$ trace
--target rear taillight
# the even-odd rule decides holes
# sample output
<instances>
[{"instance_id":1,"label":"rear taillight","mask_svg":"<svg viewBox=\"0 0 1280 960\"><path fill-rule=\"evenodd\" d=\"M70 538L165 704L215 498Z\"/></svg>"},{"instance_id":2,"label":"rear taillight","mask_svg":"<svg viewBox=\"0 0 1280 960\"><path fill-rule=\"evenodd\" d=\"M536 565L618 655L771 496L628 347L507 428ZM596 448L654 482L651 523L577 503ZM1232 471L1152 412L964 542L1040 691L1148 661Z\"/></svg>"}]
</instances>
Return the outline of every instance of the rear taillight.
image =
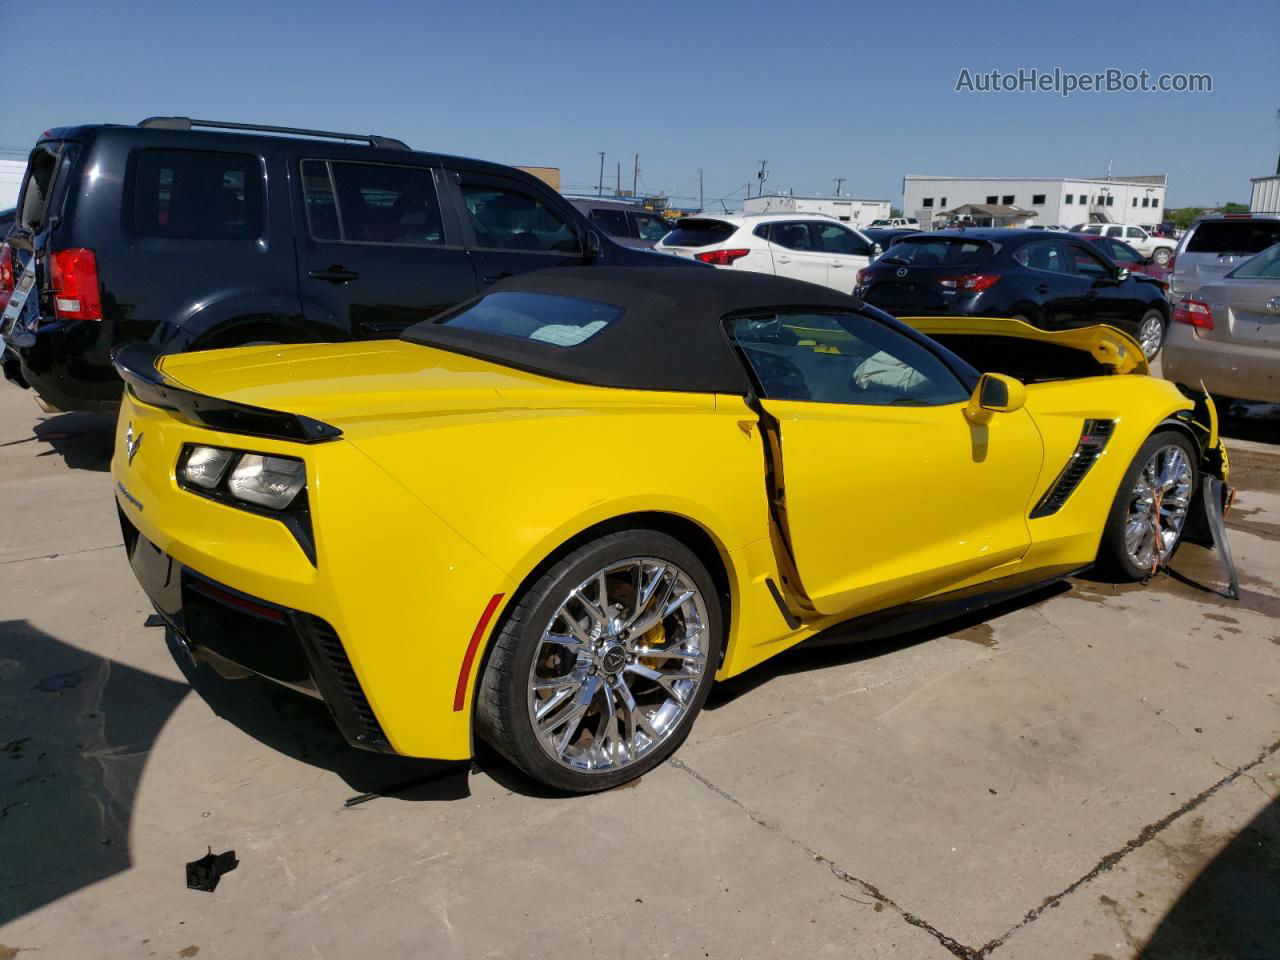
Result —
<instances>
[{"instance_id":1,"label":"rear taillight","mask_svg":"<svg viewBox=\"0 0 1280 960\"><path fill-rule=\"evenodd\" d=\"M1164 265L1169 274L1171 274L1175 271L1176 254L1172 254Z\"/></svg>"},{"instance_id":2,"label":"rear taillight","mask_svg":"<svg viewBox=\"0 0 1280 960\"><path fill-rule=\"evenodd\" d=\"M873 275L869 268L863 268L858 271L855 278L855 283L858 285L862 285L870 281Z\"/></svg>"},{"instance_id":3,"label":"rear taillight","mask_svg":"<svg viewBox=\"0 0 1280 960\"><path fill-rule=\"evenodd\" d=\"M1208 304L1204 302L1185 298L1174 305L1172 317L1173 321L1186 324L1202 330L1214 330L1212 311Z\"/></svg>"},{"instance_id":4,"label":"rear taillight","mask_svg":"<svg viewBox=\"0 0 1280 960\"><path fill-rule=\"evenodd\" d=\"M0 294L12 294L15 289L14 259L12 248L6 243L0 243Z\"/></svg>"},{"instance_id":5,"label":"rear taillight","mask_svg":"<svg viewBox=\"0 0 1280 960\"><path fill-rule=\"evenodd\" d=\"M939 286L949 291L982 292L993 286L1000 278L1000 274L967 274L963 275L941 277L936 281Z\"/></svg>"},{"instance_id":6,"label":"rear taillight","mask_svg":"<svg viewBox=\"0 0 1280 960\"><path fill-rule=\"evenodd\" d=\"M49 285L53 293L55 314L59 319L102 320L102 315L98 272L95 253L90 249L76 248L52 253L49 257Z\"/></svg>"},{"instance_id":7,"label":"rear taillight","mask_svg":"<svg viewBox=\"0 0 1280 960\"><path fill-rule=\"evenodd\" d=\"M747 255L750 251L746 249L723 249L695 254L694 258L702 262L719 266L731 265L737 260Z\"/></svg>"}]
</instances>

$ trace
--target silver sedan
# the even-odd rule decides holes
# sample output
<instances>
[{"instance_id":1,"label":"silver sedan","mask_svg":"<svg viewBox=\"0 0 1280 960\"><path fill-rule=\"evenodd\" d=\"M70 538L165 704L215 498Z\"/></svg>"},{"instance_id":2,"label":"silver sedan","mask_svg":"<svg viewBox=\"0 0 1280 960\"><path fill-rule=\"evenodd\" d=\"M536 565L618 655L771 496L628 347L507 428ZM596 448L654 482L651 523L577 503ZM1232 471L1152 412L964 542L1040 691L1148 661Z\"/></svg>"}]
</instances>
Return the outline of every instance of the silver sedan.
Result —
<instances>
[{"instance_id":1,"label":"silver sedan","mask_svg":"<svg viewBox=\"0 0 1280 960\"><path fill-rule=\"evenodd\" d=\"M1272 403L1280 402L1280 242L1259 253L1218 280L1199 287L1176 303L1164 348L1162 367L1165 378L1198 390L1202 386L1218 396L1242 400Z\"/></svg>"}]
</instances>

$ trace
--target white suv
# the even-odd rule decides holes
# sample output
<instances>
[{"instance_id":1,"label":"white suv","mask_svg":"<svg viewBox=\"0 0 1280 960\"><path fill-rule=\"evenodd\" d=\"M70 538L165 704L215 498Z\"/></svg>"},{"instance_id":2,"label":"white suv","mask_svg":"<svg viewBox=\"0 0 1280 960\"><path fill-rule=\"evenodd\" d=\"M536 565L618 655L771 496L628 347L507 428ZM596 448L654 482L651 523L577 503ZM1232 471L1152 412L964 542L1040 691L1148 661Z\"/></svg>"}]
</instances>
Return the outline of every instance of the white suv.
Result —
<instances>
[{"instance_id":1,"label":"white suv","mask_svg":"<svg viewBox=\"0 0 1280 960\"><path fill-rule=\"evenodd\" d=\"M894 217L894 218L875 219L870 226L876 228L921 230L918 218Z\"/></svg>"},{"instance_id":2,"label":"white suv","mask_svg":"<svg viewBox=\"0 0 1280 960\"><path fill-rule=\"evenodd\" d=\"M725 215L686 217L677 221L675 228L657 243L655 251L693 259L722 268L774 274L830 287L851 294L856 282L856 274L880 252L878 245L857 230L834 218L818 215L774 214L729 214Z\"/></svg>"},{"instance_id":3,"label":"white suv","mask_svg":"<svg viewBox=\"0 0 1280 960\"><path fill-rule=\"evenodd\" d=\"M1148 257L1161 266L1166 266L1174 254L1177 242L1170 238L1152 236L1141 226L1130 224L1090 224L1083 227L1079 232L1109 237L1119 240L1138 250L1143 256Z\"/></svg>"}]
</instances>

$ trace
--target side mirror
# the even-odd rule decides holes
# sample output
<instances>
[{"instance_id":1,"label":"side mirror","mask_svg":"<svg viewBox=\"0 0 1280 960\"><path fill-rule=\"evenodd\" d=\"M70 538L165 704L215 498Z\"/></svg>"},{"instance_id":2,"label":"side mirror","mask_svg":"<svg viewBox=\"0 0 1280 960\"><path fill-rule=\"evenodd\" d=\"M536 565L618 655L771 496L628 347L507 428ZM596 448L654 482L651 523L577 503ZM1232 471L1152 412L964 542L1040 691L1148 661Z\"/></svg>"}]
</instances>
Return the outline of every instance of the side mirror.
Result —
<instances>
[{"instance_id":1,"label":"side mirror","mask_svg":"<svg viewBox=\"0 0 1280 960\"><path fill-rule=\"evenodd\" d=\"M983 424L989 422L995 413L1010 413L1022 408L1026 400L1026 386L1016 379L999 373L986 373L981 376L966 408L965 415L972 423Z\"/></svg>"},{"instance_id":2,"label":"side mirror","mask_svg":"<svg viewBox=\"0 0 1280 960\"><path fill-rule=\"evenodd\" d=\"M586 229L583 238L583 258L584 262L589 262L600 257L602 252L599 236L594 229Z\"/></svg>"},{"instance_id":3,"label":"side mirror","mask_svg":"<svg viewBox=\"0 0 1280 960\"><path fill-rule=\"evenodd\" d=\"M1130 278L1131 272L1128 268L1121 267L1116 271L1115 278L1117 283L1122 283Z\"/></svg>"},{"instance_id":4,"label":"side mirror","mask_svg":"<svg viewBox=\"0 0 1280 960\"><path fill-rule=\"evenodd\" d=\"M882 251L880 244L874 242L871 243L868 255L873 258L879 255Z\"/></svg>"}]
</instances>

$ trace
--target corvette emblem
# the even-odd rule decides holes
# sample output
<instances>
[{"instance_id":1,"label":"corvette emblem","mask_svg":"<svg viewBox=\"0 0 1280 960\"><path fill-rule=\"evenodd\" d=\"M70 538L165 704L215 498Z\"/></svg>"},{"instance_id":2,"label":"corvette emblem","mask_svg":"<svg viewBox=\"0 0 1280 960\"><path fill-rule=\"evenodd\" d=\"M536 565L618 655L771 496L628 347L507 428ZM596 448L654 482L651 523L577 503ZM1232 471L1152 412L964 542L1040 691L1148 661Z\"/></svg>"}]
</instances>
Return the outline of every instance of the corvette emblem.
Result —
<instances>
[{"instance_id":1,"label":"corvette emblem","mask_svg":"<svg viewBox=\"0 0 1280 960\"><path fill-rule=\"evenodd\" d=\"M902 278L906 276L908 271L905 267L901 267L896 271L896 275L898 278Z\"/></svg>"},{"instance_id":2,"label":"corvette emblem","mask_svg":"<svg viewBox=\"0 0 1280 960\"><path fill-rule=\"evenodd\" d=\"M143 435L140 431L135 438L131 422L127 427L125 441L128 465L130 466L140 446L143 439Z\"/></svg>"}]
</instances>

